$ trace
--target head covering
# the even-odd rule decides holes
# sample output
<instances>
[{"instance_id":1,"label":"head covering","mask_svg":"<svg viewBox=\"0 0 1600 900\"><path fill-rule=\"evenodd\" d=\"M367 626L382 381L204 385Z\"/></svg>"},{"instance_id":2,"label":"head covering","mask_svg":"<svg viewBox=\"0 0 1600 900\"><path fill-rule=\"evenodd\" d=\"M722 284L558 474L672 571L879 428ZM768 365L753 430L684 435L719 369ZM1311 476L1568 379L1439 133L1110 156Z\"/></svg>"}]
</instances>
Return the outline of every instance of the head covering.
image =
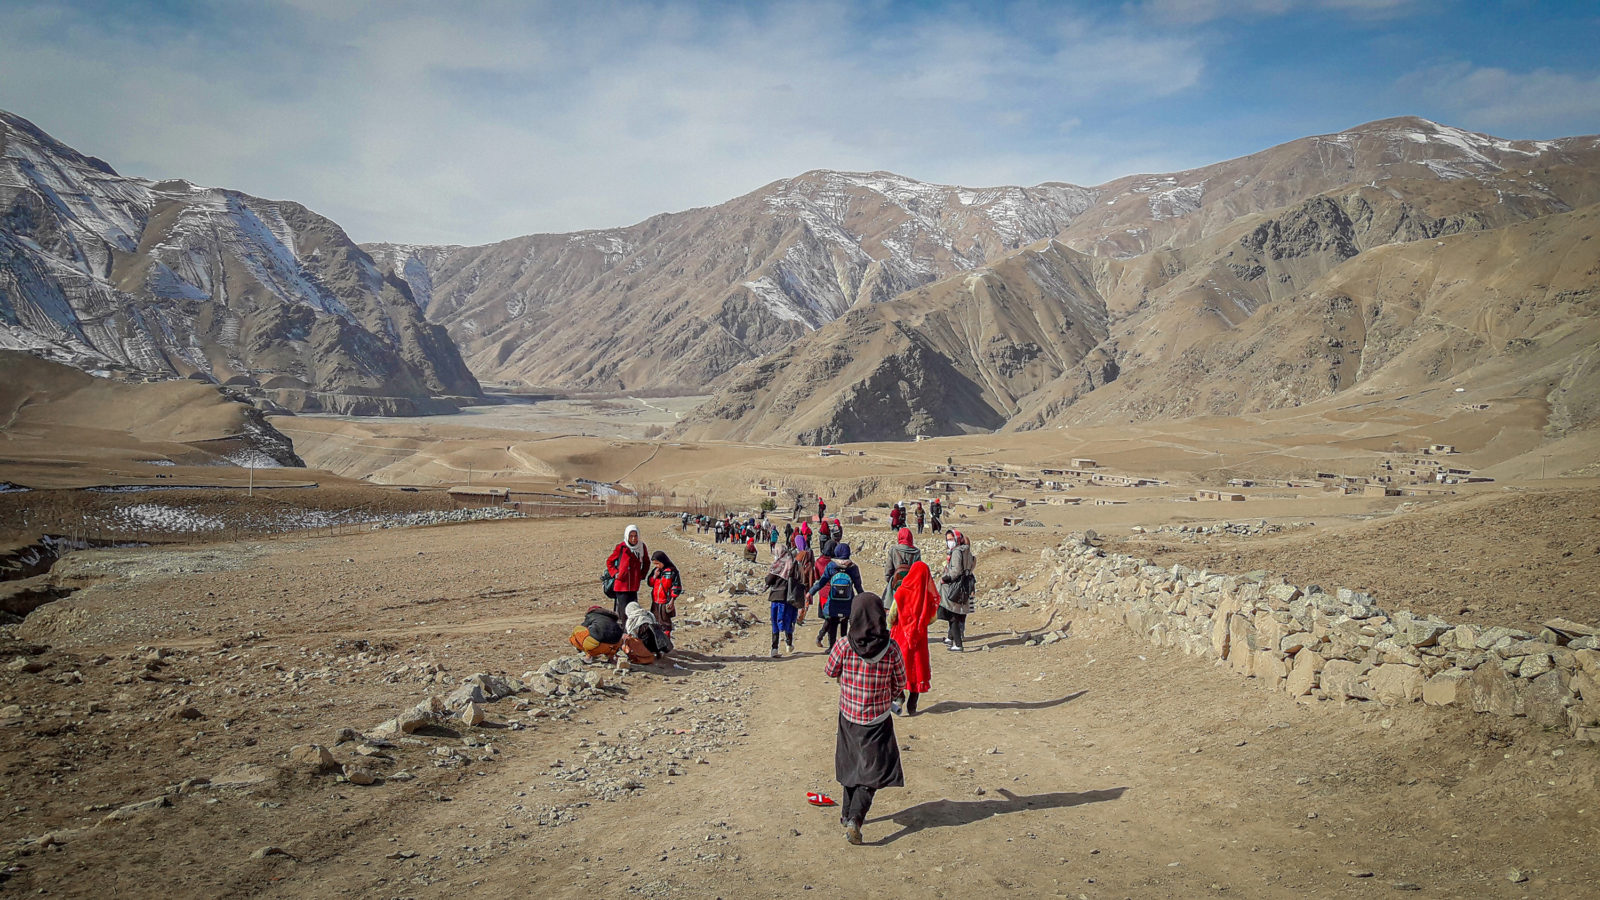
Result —
<instances>
[{"instance_id":1,"label":"head covering","mask_svg":"<svg viewBox=\"0 0 1600 900\"><path fill-rule=\"evenodd\" d=\"M892 642L886 622L886 615L881 598L877 593L857 593L852 602L848 623L847 637L852 650L869 663L874 663L881 659Z\"/></svg>"},{"instance_id":2,"label":"head covering","mask_svg":"<svg viewBox=\"0 0 1600 900\"><path fill-rule=\"evenodd\" d=\"M797 550L804 551L808 549L808 544L804 533L799 533L794 536L794 545Z\"/></svg>"},{"instance_id":3,"label":"head covering","mask_svg":"<svg viewBox=\"0 0 1600 900\"><path fill-rule=\"evenodd\" d=\"M914 546L912 531L909 528L903 527L897 531L897 543L902 546L910 547Z\"/></svg>"},{"instance_id":4,"label":"head covering","mask_svg":"<svg viewBox=\"0 0 1600 900\"><path fill-rule=\"evenodd\" d=\"M642 566L646 559L646 548L641 536L637 543L630 545L627 537L631 534L638 536L639 530L636 525L631 524L625 527L623 544L630 552L634 554Z\"/></svg>"},{"instance_id":5,"label":"head covering","mask_svg":"<svg viewBox=\"0 0 1600 900\"><path fill-rule=\"evenodd\" d=\"M795 561L795 551L791 548L786 549L773 560L768 573L780 579L786 579L792 577Z\"/></svg>"},{"instance_id":6,"label":"head covering","mask_svg":"<svg viewBox=\"0 0 1600 900\"><path fill-rule=\"evenodd\" d=\"M835 559L846 560L850 559L851 550L848 544L840 542L835 545L831 558Z\"/></svg>"},{"instance_id":7,"label":"head covering","mask_svg":"<svg viewBox=\"0 0 1600 900\"><path fill-rule=\"evenodd\" d=\"M626 618L625 629L628 633L638 637L643 630L657 623L652 613L638 602L634 601L627 604L625 611Z\"/></svg>"},{"instance_id":8,"label":"head covering","mask_svg":"<svg viewBox=\"0 0 1600 900\"><path fill-rule=\"evenodd\" d=\"M958 545L968 545L969 541L968 540L961 531L954 529L950 529L950 533L953 534Z\"/></svg>"},{"instance_id":9,"label":"head covering","mask_svg":"<svg viewBox=\"0 0 1600 900\"><path fill-rule=\"evenodd\" d=\"M799 530L800 535L809 537L811 531L809 521L802 521Z\"/></svg>"},{"instance_id":10,"label":"head covering","mask_svg":"<svg viewBox=\"0 0 1600 900\"><path fill-rule=\"evenodd\" d=\"M836 529L842 527L841 525L840 518L835 517L830 520L832 525Z\"/></svg>"},{"instance_id":11,"label":"head covering","mask_svg":"<svg viewBox=\"0 0 1600 900\"><path fill-rule=\"evenodd\" d=\"M651 554L651 559L667 568L676 568L673 563L665 552L657 550Z\"/></svg>"},{"instance_id":12,"label":"head covering","mask_svg":"<svg viewBox=\"0 0 1600 900\"><path fill-rule=\"evenodd\" d=\"M913 563L894 595L894 602L898 610L896 629L907 630L925 629L934 617L940 602L940 596L927 563L919 561Z\"/></svg>"}]
</instances>

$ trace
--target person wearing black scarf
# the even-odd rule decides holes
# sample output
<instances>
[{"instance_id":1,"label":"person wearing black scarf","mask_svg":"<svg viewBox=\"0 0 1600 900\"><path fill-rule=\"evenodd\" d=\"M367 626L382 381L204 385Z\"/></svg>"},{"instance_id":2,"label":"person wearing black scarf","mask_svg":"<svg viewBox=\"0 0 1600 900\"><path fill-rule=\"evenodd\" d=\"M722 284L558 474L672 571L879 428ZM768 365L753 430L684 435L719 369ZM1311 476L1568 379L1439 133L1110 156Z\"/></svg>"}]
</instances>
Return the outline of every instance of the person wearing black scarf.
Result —
<instances>
[{"instance_id":1,"label":"person wearing black scarf","mask_svg":"<svg viewBox=\"0 0 1600 900\"><path fill-rule=\"evenodd\" d=\"M904 786L899 750L890 713L891 703L906 687L905 665L897 643L891 638L881 597L872 593L858 593L852 601L846 637L833 646L825 666L825 675L840 680L840 708L835 758L836 777L844 789L845 801L841 821L850 844L862 844L861 829L878 788Z\"/></svg>"}]
</instances>

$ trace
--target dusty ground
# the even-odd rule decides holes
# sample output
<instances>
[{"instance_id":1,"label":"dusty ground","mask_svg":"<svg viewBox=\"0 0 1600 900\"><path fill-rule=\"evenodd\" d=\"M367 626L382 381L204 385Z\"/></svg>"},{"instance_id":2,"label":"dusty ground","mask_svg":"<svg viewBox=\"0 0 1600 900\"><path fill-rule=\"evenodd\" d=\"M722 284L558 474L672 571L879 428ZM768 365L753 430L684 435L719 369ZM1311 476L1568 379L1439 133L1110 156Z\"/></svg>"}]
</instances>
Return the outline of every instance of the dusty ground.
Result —
<instances>
[{"instance_id":1,"label":"dusty ground","mask_svg":"<svg viewBox=\"0 0 1600 900\"><path fill-rule=\"evenodd\" d=\"M1168 534L1134 537L1116 541L1115 549L1149 558L1158 563L1230 572L1264 570L1289 577L1292 582L1371 591L1389 606L1458 621L1473 621L1536 629L1557 614L1582 622L1600 622L1600 488L1590 488L1502 491L1436 502L1416 512L1325 528L1261 537L1206 537L1203 543L1178 541Z\"/></svg>"},{"instance_id":2,"label":"dusty ground","mask_svg":"<svg viewBox=\"0 0 1600 900\"><path fill-rule=\"evenodd\" d=\"M0 827L6 894L221 896L553 896L838 896L868 886L885 897L968 897L998 888L1031 897L1362 896L1414 888L1421 897L1589 897L1599 876L1595 750L1517 722L1418 708L1306 707L1187 657L1135 643L1124 631L1039 608L1028 573L1049 533L973 529L1023 551L988 550L981 565L985 583L1022 582L1010 595L1030 606L982 609L970 627L977 653L934 653L934 690L919 717L898 720L909 786L882 792L860 849L844 844L835 813L803 804L806 789L829 790L836 693L814 649L771 661L763 626L731 635L721 626L681 628L677 665L640 668L574 706L507 699L488 705L488 724L410 738L366 762L384 781L363 788L293 765L286 752L297 743L334 744L338 728L364 729L473 672L522 673L563 652L565 634L595 596L599 561L622 528L619 519L515 522L136 551L103 551L68 561L83 583L107 579L32 615L0 653L44 665L37 673L0 663L0 705L20 704L20 722L0 726L0 765L8 791ZM722 564L648 522L646 540L675 556L693 593L721 574ZM123 804L165 796L170 804L97 825ZM1066 626L1069 640L1032 647L1028 634ZM354 742L332 747L342 763L358 760ZM1400 544L1388 561L1403 567L1413 549Z\"/></svg>"}]
</instances>

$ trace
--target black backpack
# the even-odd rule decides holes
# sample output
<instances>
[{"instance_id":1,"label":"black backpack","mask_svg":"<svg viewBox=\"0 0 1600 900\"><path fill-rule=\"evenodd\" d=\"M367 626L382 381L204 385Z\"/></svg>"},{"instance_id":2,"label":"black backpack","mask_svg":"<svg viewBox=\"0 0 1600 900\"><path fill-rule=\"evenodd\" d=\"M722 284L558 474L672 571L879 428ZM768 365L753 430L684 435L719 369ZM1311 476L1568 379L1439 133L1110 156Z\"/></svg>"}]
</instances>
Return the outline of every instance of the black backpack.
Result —
<instances>
[{"instance_id":1,"label":"black backpack","mask_svg":"<svg viewBox=\"0 0 1600 900\"><path fill-rule=\"evenodd\" d=\"M590 608L583 621L583 625L593 639L603 644L612 644L620 642L623 636L623 628L614 611L595 606Z\"/></svg>"}]
</instances>

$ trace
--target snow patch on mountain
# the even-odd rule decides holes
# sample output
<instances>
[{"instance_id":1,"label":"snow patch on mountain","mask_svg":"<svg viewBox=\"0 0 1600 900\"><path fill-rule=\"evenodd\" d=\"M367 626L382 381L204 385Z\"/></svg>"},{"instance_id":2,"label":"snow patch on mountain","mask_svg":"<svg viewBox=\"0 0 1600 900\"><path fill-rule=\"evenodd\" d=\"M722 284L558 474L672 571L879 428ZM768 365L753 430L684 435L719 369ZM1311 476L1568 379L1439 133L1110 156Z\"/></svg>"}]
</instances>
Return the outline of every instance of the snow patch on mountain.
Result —
<instances>
[{"instance_id":1,"label":"snow patch on mountain","mask_svg":"<svg viewBox=\"0 0 1600 900\"><path fill-rule=\"evenodd\" d=\"M1184 216L1199 209L1204 192L1204 183L1201 184L1178 186L1152 193L1148 198L1149 210L1152 218L1158 221Z\"/></svg>"}]
</instances>

